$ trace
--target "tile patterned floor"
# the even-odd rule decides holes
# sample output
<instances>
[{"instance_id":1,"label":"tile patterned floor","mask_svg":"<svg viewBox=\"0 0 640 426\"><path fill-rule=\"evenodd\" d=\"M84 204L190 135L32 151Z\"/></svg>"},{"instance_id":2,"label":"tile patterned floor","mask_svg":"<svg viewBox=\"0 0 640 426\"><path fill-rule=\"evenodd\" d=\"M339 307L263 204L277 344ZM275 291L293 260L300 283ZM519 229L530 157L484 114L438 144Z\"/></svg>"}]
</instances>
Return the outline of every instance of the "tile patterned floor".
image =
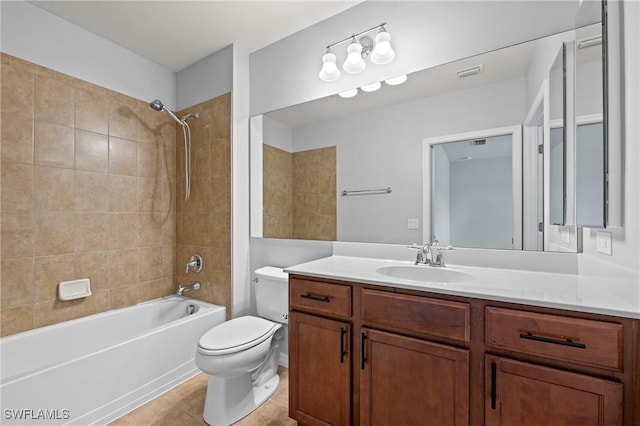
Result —
<instances>
[{"instance_id":1,"label":"tile patterned floor","mask_svg":"<svg viewBox=\"0 0 640 426\"><path fill-rule=\"evenodd\" d=\"M204 405L208 375L201 373L188 381L111 423L110 426L207 426L202 417ZM296 426L296 422L288 417L288 372L287 368L279 367L279 373L281 380L278 388L272 397L255 411L235 424L237 426Z\"/></svg>"}]
</instances>

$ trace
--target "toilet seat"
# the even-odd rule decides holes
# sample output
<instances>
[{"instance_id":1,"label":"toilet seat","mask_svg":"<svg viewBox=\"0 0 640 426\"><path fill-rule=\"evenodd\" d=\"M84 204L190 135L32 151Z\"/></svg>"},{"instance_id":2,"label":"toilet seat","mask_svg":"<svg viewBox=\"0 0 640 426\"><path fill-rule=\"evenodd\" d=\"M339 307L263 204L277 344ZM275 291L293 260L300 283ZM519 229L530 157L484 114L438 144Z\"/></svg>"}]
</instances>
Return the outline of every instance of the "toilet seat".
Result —
<instances>
[{"instance_id":1,"label":"toilet seat","mask_svg":"<svg viewBox=\"0 0 640 426\"><path fill-rule=\"evenodd\" d=\"M223 355L230 354L242 351L257 345L270 338L275 331L280 325L259 317L247 316L232 319L209 330L201 337L198 343L198 351L204 355Z\"/></svg>"}]
</instances>

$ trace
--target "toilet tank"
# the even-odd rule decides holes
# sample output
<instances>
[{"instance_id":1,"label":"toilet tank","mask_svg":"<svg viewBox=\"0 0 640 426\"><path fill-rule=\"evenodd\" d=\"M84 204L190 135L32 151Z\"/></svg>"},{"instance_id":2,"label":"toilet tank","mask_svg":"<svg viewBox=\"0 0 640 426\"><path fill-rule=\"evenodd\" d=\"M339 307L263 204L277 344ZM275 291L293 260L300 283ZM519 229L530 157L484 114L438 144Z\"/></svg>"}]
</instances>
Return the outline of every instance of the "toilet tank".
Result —
<instances>
[{"instance_id":1,"label":"toilet tank","mask_svg":"<svg viewBox=\"0 0 640 426\"><path fill-rule=\"evenodd\" d=\"M287 323L288 313L288 274L284 272L282 268L267 266L254 271L256 305L258 316L280 323Z\"/></svg>"}]
</instances>

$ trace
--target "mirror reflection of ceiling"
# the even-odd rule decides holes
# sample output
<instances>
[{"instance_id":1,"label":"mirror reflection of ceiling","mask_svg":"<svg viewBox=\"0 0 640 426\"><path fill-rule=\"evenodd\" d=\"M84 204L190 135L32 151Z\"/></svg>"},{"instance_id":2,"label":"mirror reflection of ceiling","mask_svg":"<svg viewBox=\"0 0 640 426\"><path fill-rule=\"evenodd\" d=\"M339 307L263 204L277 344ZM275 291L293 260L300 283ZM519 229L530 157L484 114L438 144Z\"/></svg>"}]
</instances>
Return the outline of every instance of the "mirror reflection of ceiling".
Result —
<instances>
[{"instance_id":1,"label":"mirror reflection of ceiling","mask_svg":"<svg viewBox=\"0 0 640 426\"><path fill-rule=\"evenodd\" d=\"M363 112L422 98L469 89L524 76L532 59L535 49L535 43L527 42L412 73L404 84L392 86L383 83L379 91L367 93L361 90L355 97L347 99L335 95L296 105L267 113L269 117L291 128L325 121L359 112ZM595 24L576 29L576 40L587 39L601 34L601 25ZM579 56L581 63L601 60L601 49L584 49L584 53ZM458 78L456 72L474 67L483 64L484 72L465 78Z\"/></svg>"},{"instance_id":2,"label":"mirror reflection of ceiling","mask_svg":"<svg viewBox=\"0 0 640 426\"><path fill-rule=\"evenodd\" d=\"M535 47L534 43L523 43L506 49L502 49L409 74L406 82L397 86L390 86L384 83L378 91L369 93L361 91L354 98L344 99L335 95L267 113L269 117L291 128L325 121L354 113L372 110L413 100L482 86L522 76L526 73ZM485 65L483 73L464 78L457 78L457 72L481 64Z\"/></svg>"}]
</instances>

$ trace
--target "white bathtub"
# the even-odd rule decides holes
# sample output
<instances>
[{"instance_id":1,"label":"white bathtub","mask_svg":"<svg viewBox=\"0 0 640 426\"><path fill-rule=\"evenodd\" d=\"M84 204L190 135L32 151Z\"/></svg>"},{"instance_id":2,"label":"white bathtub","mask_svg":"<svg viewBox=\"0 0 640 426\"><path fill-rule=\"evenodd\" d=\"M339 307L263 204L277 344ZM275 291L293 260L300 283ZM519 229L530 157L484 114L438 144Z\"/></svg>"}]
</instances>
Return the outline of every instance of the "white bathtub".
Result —
<instances>
[{"instance_id":1,"label":"white bathtub","mask_svg":"<svg viewBox=\"0 0 640 426\"><path fill-rule=\"evenodd\" d=\"M0 424L37 425L75 425L106 424L198 373L194 358L198 339L208 329L226 320L226 308L179 296L170 296L136 305L25 332L0 339L1 374L0 385L1 401ZM187 313L190 304L197 310L192 315Z\"/></svg>"}]
</instances>

